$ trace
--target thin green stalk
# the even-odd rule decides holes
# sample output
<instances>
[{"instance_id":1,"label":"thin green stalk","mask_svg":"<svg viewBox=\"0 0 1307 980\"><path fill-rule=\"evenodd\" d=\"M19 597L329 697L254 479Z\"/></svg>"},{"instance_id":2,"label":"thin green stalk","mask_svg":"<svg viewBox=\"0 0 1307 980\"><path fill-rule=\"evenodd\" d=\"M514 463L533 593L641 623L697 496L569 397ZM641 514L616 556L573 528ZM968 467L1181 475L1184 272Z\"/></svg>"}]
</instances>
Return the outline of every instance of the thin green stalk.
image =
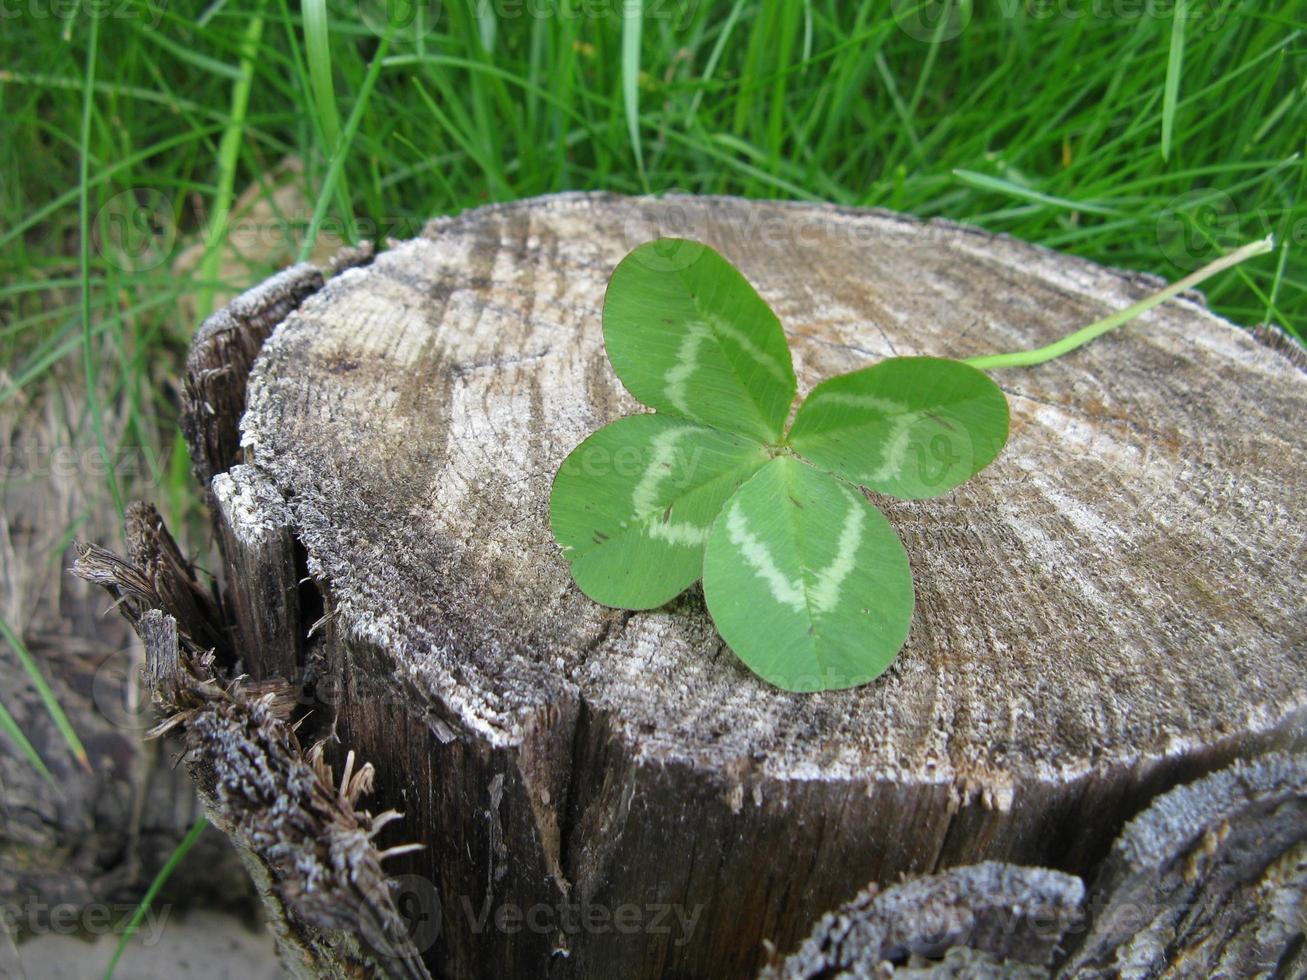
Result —
<instances>
[{"instance_id":1,"label":"thin green stalk","mask_svg":"<svg viewBox=\"0 0 1307 980\"><path fill-rule=\"evenodd\" d=\"M312 114L322 141L323 154L329 160L335 152L340 136L340 120L338 104L334 90L329 18L324 0L308 0L301 6L305 40L304 56L308 66L309 79L307 92L315 110ZM346 175L341 172L336 181L335 190L346 239L353 242L356 238L352 203ZM298 50L292 32L290 38L293 49ZM395 9L388 5L384 8L389 13L396 13Z\"/></svg>"},{"instance_id":2,"label":"thin green stalk","mask_svg":"<svg viewBox=\"0 0 1307 980\"><path fill-rule=\"evenodd\" d=\"M207 818L201 815L172 853L154 878L124 931L104 974L104 980L112 980L114 972L132 937L138 930L141 922L151 906L158 893L179 864L196 842L207 825Z\"/></svg>"},{"instance_id":3,"label":"thin green stalk","mask_svg":"<svg viewBox=\"0 0 1307 980\"><path fill-rule=\"evenodd\" d=\"M340 122L332 78L328 21L325 0L305 0L302 6L302 14L306 56L308 63L313 97L327 153L333 153L339 140Z\"/></svg>"},{"instance_id":4,"label":"thin green stalk","mask_svg":"<svg viewBox=\"0 0 1307 980\"><path fill-rule=\"evenodd\" d=\"M0 615L0 635L9 645L16 655L52 720L78 764L88 773L91 769L87 753L66 715L32 655L20 638Z\"/></svg>"},{"instance_id":5,"label":"thin green stalk","mask_svg":"<svg viewBox=\"0 0 1307 980\"><path fill-rule=\"evenodd\" d=\"M244 134L247 110L264 22L261 11L251 19L242 38L240 73L233 85L229 117L221 139L218 157L219 170L218 187L211 214L209 232L200 269L200 279L210 284L218 277L234 191L234 180ZM197 319L202 322L212 311L214 292L212 285L203 286L197 301Z\"/></svg>"},{"instance_id":6,"label":"thin green stalk","mask_svg":"<svg viewBox=\"0 0 1307 980\"><path fill-rule=\"evenodd\" d=\"M1270 252L1274 247L1273 235L1264 239L1247 244L1234 252L1212 262L1188 276L1135 304L1081 329L1055 343L1033 350L981 356L966 359L966 363L981 370L1037 365L1069 353L1102 335L1130 321L1184 291L1196 287L1207 279L1252 257Z\"/></svg>"},{"instance_id":7,"label":"thin green stalk","mask_svg":"<svg viewBox=\"0 0 1307 980\"><path fill-rule=\"evenodd\" d=\"M953 175L960 181L977 189L994 192L1068 211L1115 216L1122 214L1117 208L1089 201L1072 201L1039 192L997 177L959 168L953 171Z\"/></svg>"}]
</instances>

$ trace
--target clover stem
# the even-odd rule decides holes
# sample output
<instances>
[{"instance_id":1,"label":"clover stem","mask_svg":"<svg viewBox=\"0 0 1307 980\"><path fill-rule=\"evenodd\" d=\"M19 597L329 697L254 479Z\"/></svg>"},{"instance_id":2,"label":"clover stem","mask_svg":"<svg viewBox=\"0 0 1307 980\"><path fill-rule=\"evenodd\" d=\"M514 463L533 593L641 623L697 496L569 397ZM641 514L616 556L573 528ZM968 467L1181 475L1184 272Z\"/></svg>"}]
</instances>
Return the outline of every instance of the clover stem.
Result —
<instances>
[{"instance_id":1,"label":"clover stem","mask_svg":"<svg viewBox=\"0 0 1307 980\"><path fill-rule=\"evenodd\" d=\"M1249 243L1229 254L1212 262L1186 277L1131 306L1083 328L1047 346L1032 350L978 356L966 359L965 363L982 370L1037 365L1071 352L1092 340L1128 322L1185 290L1193 288L1209 278L1254 256L1270 252L1274 247L1273 235L1264 239Z\"/></svg>"}]
</instances>

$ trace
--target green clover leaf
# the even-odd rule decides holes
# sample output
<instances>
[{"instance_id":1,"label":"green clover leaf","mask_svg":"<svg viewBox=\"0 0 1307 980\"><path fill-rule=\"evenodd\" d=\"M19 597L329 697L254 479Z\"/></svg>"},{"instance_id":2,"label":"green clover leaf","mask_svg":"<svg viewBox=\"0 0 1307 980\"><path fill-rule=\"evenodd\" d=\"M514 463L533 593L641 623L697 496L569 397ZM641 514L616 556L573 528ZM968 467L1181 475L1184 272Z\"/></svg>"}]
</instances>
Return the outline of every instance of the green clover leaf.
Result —
<instances>
[{"instance_id":1,"label":"green clover leaf","mask_svg":"<svg viewBox=\"0 0 1307 980\"><path fill-rule=\"evenodd\" d=\"M805 459L852 482L881 493L905 499L921 499L940 495L963 483L993 461L1007 440L1008 406L1000 389L982 372L962 362L932 357L899 357L822 382L813 389L799 409L788 436L791 447Z\"/></svg>"},{"instance_id":2,"label":"green clover leaf","mask_svg":"<svg viewBox=\"0 0 1307 980\"><path fill-rule=\"evenodd\" d=\"M605 348L616 375L635 398L653 409L770 443L779 439L797 387L788 347L778 318L738 270L708 246L677 239L662 239L637 247L613 270L602 311Z\"/></svg>"},{"instance_id":3,"label":"green clover leaf","mask_svg":"<svg viewBox=\"0 0 1307 980\"><path fill-rule=\"evenodd\" d=\"M596 602L641 610L662 605L702 577L707 606L721 635L747 667L775 686L798 692L841 689L872 681L892 663L908 634L915 597L907 555L891 525L865 495L863 488L910 501L937 496L965 482L995 459L1008 439L1008 405L1001 391L981 370L1035 365L1063 356L1216 274L1274 248L1269 238L1253 242L1125 309L1039 349L978 356L963 362L933 357L897 357L820 383L800 406L788 434L783 429L797 386L780 321L737 269L706 245L682 239L661 239L636 248L615 268L605 299L602 325L608 357L622 383L655 413L625 417L595 432L566 458L554 482L550 500L551 526L579 588Z\"/></svg>"},{"instance_id":4,"label":"green clover leaf","mask_svg":"<svg viewBox=\"0 0 1307 980\"><path fill-rule=\"evenodd\" d=\"M598 430L573 451L560 467L551 496L551 526L581 590L601 604L630 609L650 609L664 604L701 578L704 548L714 518L739 486L769 459L758 442L665 415L647 414L624 417Z\"/></svg>"},{"instance_id":5,"label":"green clover leaf","mask_svg":"<svg viewBox=\"0 0 1307 980\"><path fill-rule=\"evenodd\" d=\"M636 248L614 269L605 298L602 324L607 354L620 381L654 413L624 417L596 431L567 457L555 478L550 501L551 527L580 590L599 603L629 609L657 608L702 578L707 605L721 636L742 661L763 679L786 690L805 692L852 687L874 679L892 663L908 634L914 601L909 561L898 536L862 488L906 499L937 496L965 481L997 457L1008 435L1007 400L987 376L965 363L932 357L895 358L819 384L799 408L788 436L783 429L797 388L791 358L778 318L738 270L712 249L697 242L665 238Z\"/></svg>"},{"instance_id":6,"label":"green clover leaf","mask_svg":"<svg viewBox=\"0 0 1307 980\"><path fill-rule=\"evenodd\" d=\"M805 692L847 688L868 682L889 667L906 638L915 599L907 555L889 521L855 488L787 455L773 459L729 499L714 524L704 559L703 582L708 608L723 639L756 674L786 690Z\"/></svg>"}]
</instances>

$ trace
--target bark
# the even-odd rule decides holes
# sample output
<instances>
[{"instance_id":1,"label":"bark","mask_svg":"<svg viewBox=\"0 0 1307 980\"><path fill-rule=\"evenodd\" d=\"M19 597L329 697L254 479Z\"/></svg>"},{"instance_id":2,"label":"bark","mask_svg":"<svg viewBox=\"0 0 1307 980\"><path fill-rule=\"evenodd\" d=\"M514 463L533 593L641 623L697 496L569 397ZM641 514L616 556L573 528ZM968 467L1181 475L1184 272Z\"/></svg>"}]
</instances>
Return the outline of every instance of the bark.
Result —
<instances>
[{"instance_id":1,"label":"bark","mask_svg":"<svg viewBox=\"0 0 1307 980\"><path fill-rule=\"evenodd\" d=\"M838 911L824 916L796 953L779 966L765 970L760 980L805 980L835 977L881 977L931 968L945 975L955 966L963 975L1046 976L1064 935L1080 924L1085 887L1079 878L1058 872L988 862L924 876L880 892L873 886Z\"/></svg>"},{"instance_id":2,"label":"bark","mask_svg":"<svg viewBox=\"0 0 1307 980\"><path fill-rule=\"evenodd\" d=\"M83 548L75 569L80 576L108 588L145 643L147 684L164 719L150 734L174 733L184 739L184 760L210 818L236 845L260 894L287 973L296 976L380 976L416 980L428 977L395 905L391 882L379 866L386 857L372 841L398 814L391 810L375 815L359 807L360 799L371 792L374 770L349 751L339 781L323 756L323 742L302 750L292 718L297 705L297 689L281 679L261 682L223 670L214 651L196 637L211 638L220 620L218 607L189 601L201 588L152 507L137 504L128 511L132 564L92 545ZM158 578L142 569L159 569Z\"/></svg>"},{"instance_id":3,"label":"bark","mask_svg":"<svg viewBox=\"0 0 1307 980\"><path fill-rule=\"evenodd\" d=\"M1042 869L991 863L938 872L880 892L873 886L848 905L823 917L796 953L763 972L764 980L932 975L1050 977L1081 980L1122 977L1284 977L1304 975L1304 925L1307 921L1307 755L1275 753L1230 767L1164 794L1124 829L1088 890L1079 878Z\"/></svg>"},{"instance_id":4,"label":"bark","mask_svg":"<svg viewBox=\"0 0 1307 980\"><path fill-rule=\"evenodd\" d=\"M724 649L695 590L660 610L632 615L595 606L573 587L548 529L547 494L558 463L590 430L636 409L604 359L598 317L608 273L629 248L664 233L706 240L739 266L783 319L804 391L823 378L896 354L970 355L1041 345L1146 294L1156 282L959 226L868 211L719 199L645 199L568 195L470 211L325 282L294 269L242 298L200 331L192 360L191 450L214 503L228 579L223 607L232 664L256 682L285 679L305 738L332 735L324 750L339 768L350 751L374 765L374 803L405 815L378 839L427 845L386 866L438 896L438 927L413 933L428 969L452 976L744 976L798 945L819 915L875 884L991 861L1092 876L1124 824L1160 793L1239 759L1302 743L1307 701L1301 674L1307 622L1298 587L1307 446L1295 422L1307 408L1307 386L1295 359L1210 314L1195 295L1173 301L1067 359L997 375L1012 404L1012 440L981 477L937 501L881 502L905 541L918 587L909 643L887 675L859 690L803 696L767 688ZM984 923L997 893L1033 872L983 863L973 913ZM1063 910L1073 878L1051 876L1044 900ZM209 796L219 815L274 807L274 800L227 803ZM291 922L284 943L335 955ZM277 868L258 835L245 837L258 863ZM208 670L228 669L218 641Z\"/></svg>"},{"instance_id":5,"label":"bark","mask_svg":"<svg viewBox=\"0 0 1307 980\"><path fill-rule=\"evenodd\" d=\"M1183 976L1286 977L1305 975L1304 928L1307 924L1307 755L1274 754L1250 763L1241 763L1167 794L1129 824L1100 870L1088 902L1094 912L1093 927L1083 937L1062 971L1068 977L1160 976L1169 969Z\"/></svg>"}]
</instances>

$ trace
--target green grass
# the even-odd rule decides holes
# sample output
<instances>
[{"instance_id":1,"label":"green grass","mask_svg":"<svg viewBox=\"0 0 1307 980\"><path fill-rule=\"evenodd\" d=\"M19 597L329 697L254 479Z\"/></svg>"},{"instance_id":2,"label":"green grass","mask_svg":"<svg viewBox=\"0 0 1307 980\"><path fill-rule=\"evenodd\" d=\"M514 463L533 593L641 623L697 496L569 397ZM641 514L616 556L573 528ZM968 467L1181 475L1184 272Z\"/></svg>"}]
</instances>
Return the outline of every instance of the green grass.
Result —
<instances>
[{"instance_id":1,"label":"green grass","mask_svg":"<svg viewBox=\"0 0 1307 980\"><path fill-rule=\"evenodd\" d=\"M1238 323L1271 321L1301 336L1307 312L1307 206L1302 201L1307 114L1307 3L1268 7L1253 0L1186 0L1179 21L1162 5L1063 4L956 5L957 18L914 24L884 4L715 2L680 0L461 0L389 7L418 15L386 28L381 0L215 0L189 9L142 0L87 7L111 14L53 17L62 6L36 1L4 21L0 75L0 405L51 378L83 377L86 429L109 455L102 415L112 409L128 440L162 453L175 445L175 378L196 320L221 291L256 283L288 256L308 254L319 230L343 229L345 236L414 234L426 218L479 204L566 189L690 192L823 200L953 217L1103 262L1178 278L1233 246L1275 232L1282 247L1207 284L1211 305ZM269 171L287 156L300 160L306 205L261 234L285 239L285 249L235 268L221 260L228 216L248 189L271 195ZM174 465L163 495L183 511L193 502L185 466ZM177 252L198 242L204 256L185 273L171 270ZM112 217L151 219L118 244ZM120 506L131 486L106 488Z\"/></svg>"},{"instance_id":2,"label":"green grass","mask_svg":"<svg viewBox=\"0 0 1307 980\"><path fill-rule=\"evenodd\" d=\"M42 283L77 275L80 160L86 160L88 221L115 193L149 188L163 196L182 241L204 240L212 257L232 201L288 153L304 160L306 191L337 226L414 232L424 218L482 203L564 189L667 190L818 199L962 219L1099 260L1175 278L1237 243L1275 231L1291 251L1232 272L1208 288L1214 306L1240 323L1269 319L1298 332L1307 304L1302 150L1307 126L1302 3L1273 13L1253 2L1189 1L1184 20L1141 13L1126 16L1005 14L1016 2L973 11L958 37L947 23L918 41L879 5L614 0L558 3L547 0L444 3L434 24L397 25L385 58L378 60L381 3L305 2L303 17L284 0L218 0L193 12L129 0L93 29L89 15L70 22L27 14L5 22L0 131L0 270L6 319L26 324L0 340L0 361L19 368L68 314L54 312L66 287ZM206 310L220 270L215 257L175 280L94 248L88 256L86 318L108 328L93 338L99 351L118 352L154 328L155 355L175 360L193 324L181 311ZM296 252L313 215L298 214L285 229ZM269 271L255 266L234 277L244 286ZM131 316L123 308L147 300L160 305ZM366 102L351 133L342 121ZM1215 208L1195 196L1209 190Z\"/></svg>"},{"instance_id":3,"label":"green grass","mask_svg":"<svg viewBox=\"0 0 1307 980\"><path fill-rule=\"evenodd\" d=\"M122 934L103 975L105 980L112 980L119 961L128 948L142 921L164 885L198 840L208 825L207 817L200 815L186 835L173 850L153 879L140 901Z\"/></svg>"}]
</instances>

